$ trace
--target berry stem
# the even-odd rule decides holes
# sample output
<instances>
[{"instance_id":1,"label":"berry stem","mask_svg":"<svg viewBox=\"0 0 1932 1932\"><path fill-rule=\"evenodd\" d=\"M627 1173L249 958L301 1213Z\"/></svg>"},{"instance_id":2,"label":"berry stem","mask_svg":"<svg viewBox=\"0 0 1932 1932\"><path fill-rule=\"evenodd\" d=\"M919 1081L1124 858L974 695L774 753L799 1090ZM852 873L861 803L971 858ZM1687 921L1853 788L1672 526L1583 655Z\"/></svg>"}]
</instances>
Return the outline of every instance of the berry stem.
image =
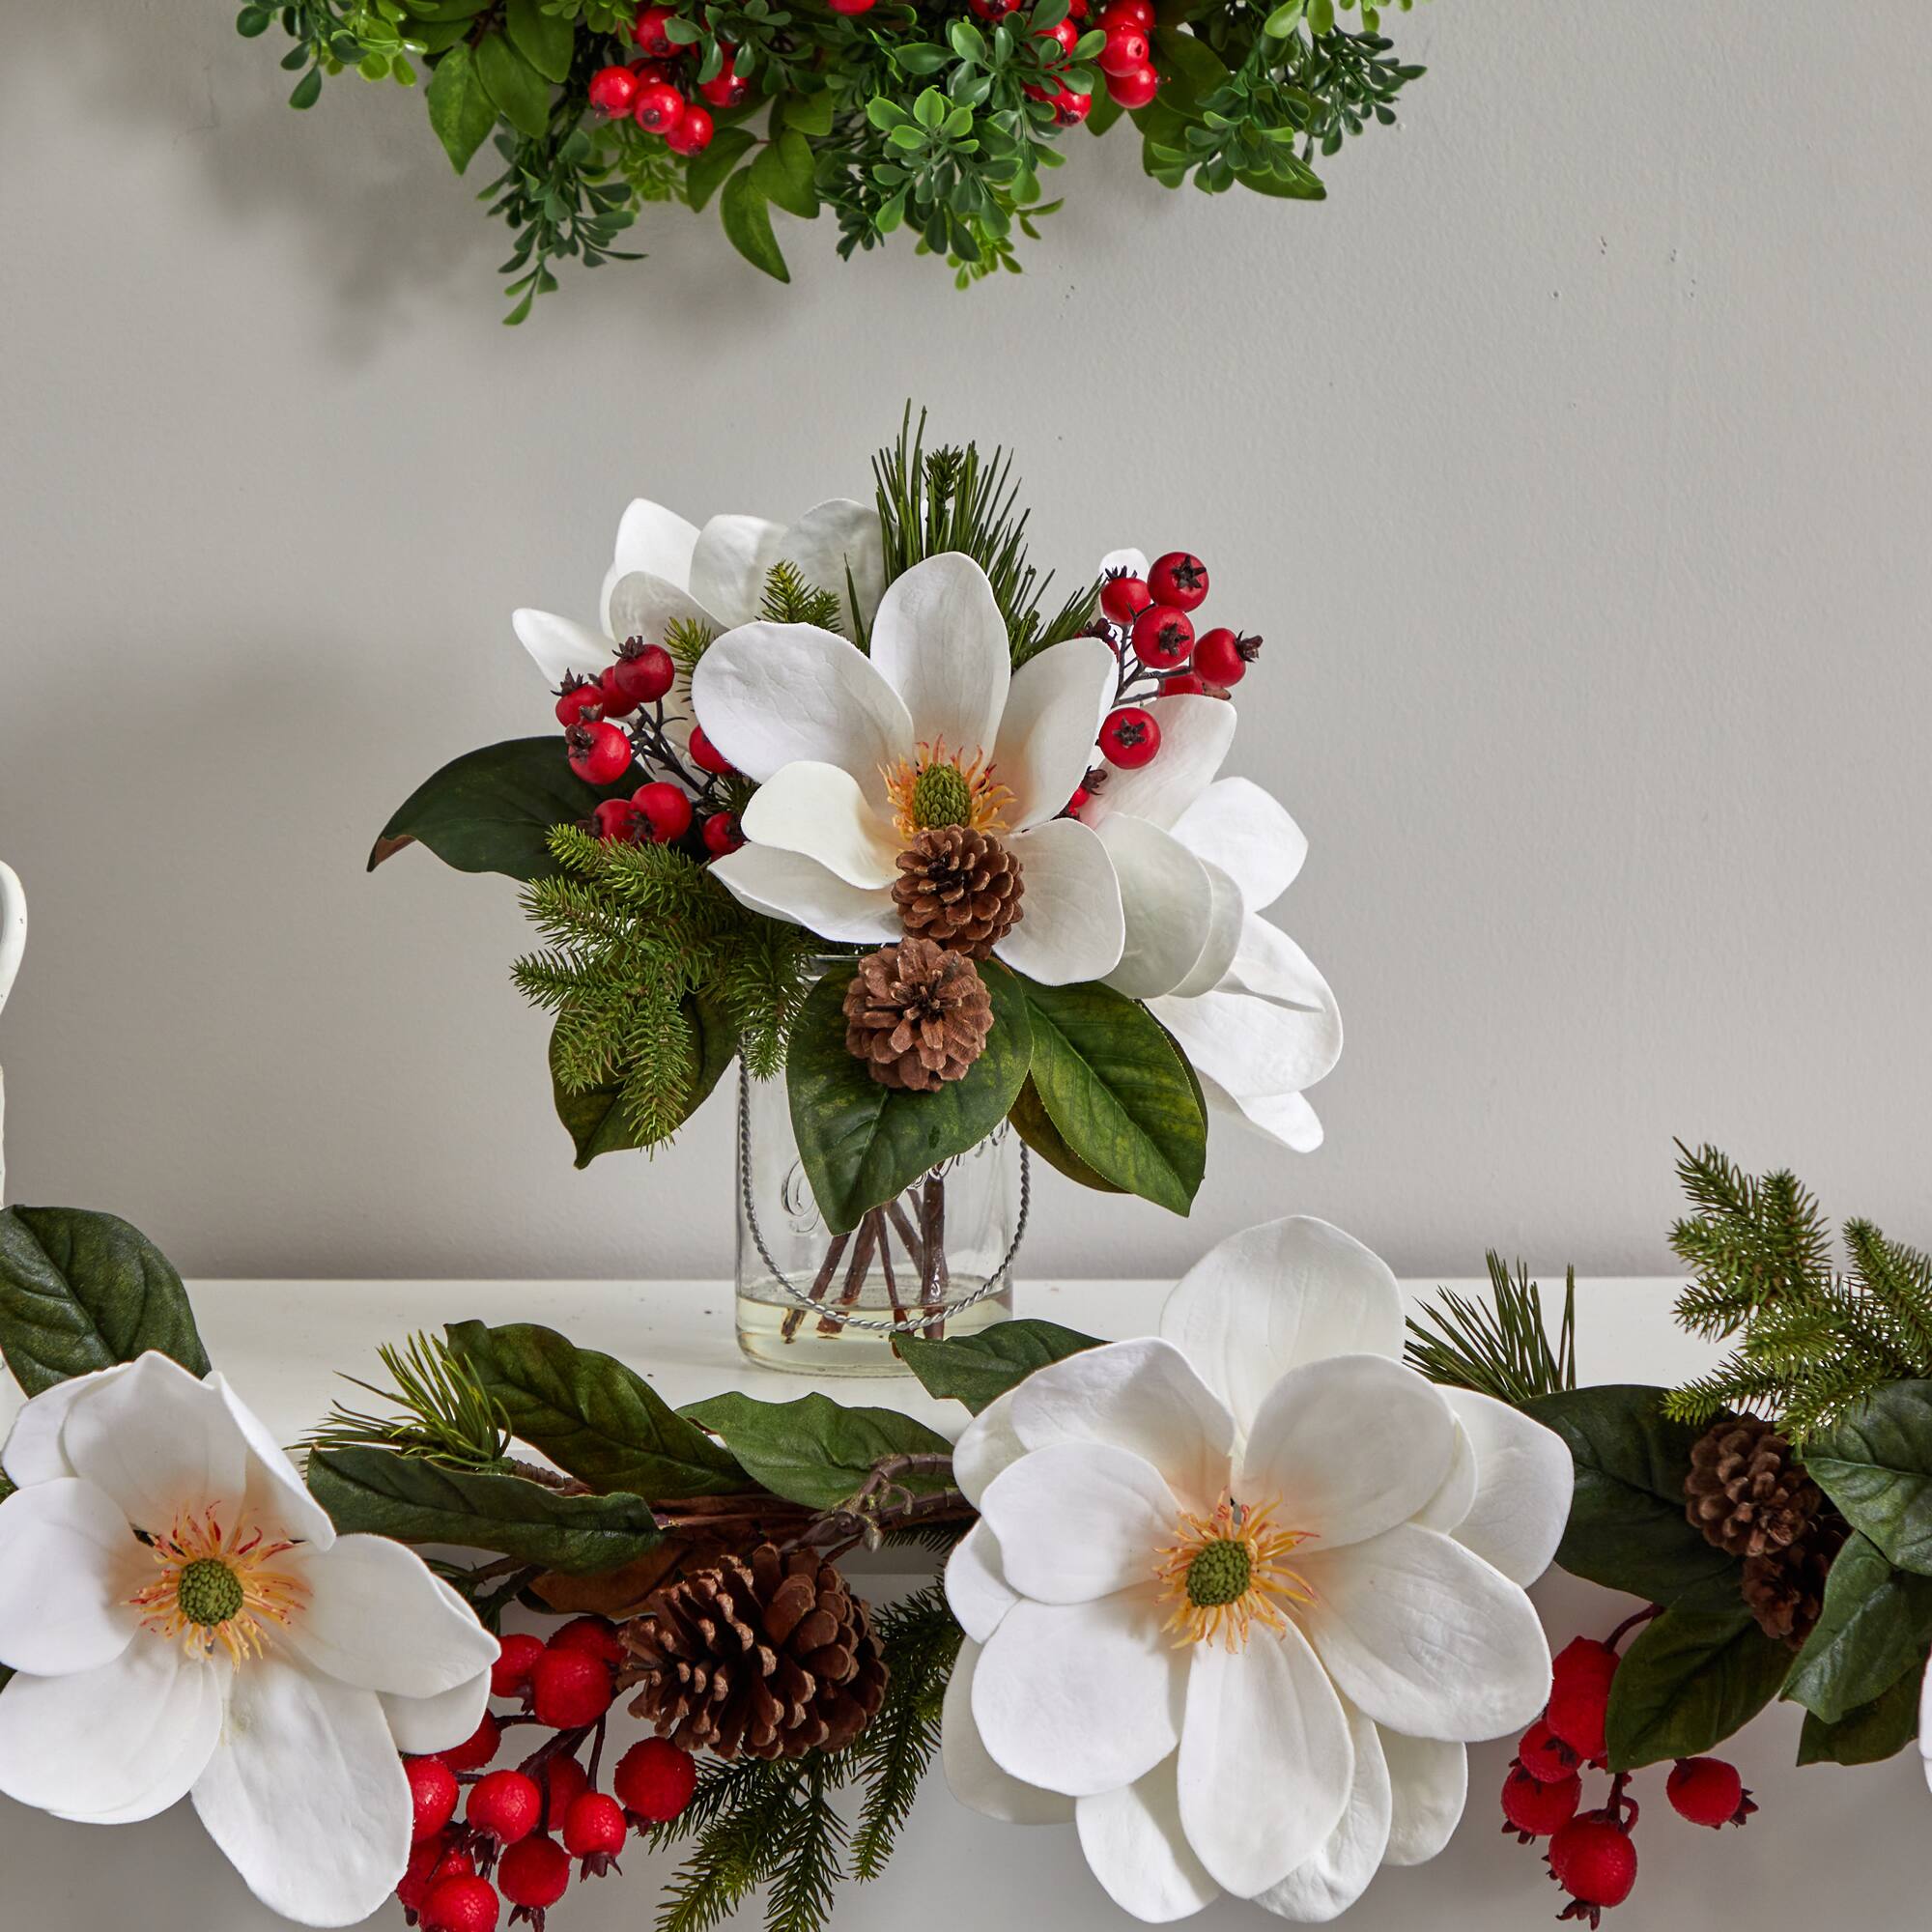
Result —
<instances>
[{"instance_id":1,"label":"berry stem","mask_svg":"<svg viewBox=\"0 0 1932 1932\"><path fill-rule=\"evenodd\" d=\"M1651 1604L1621 1622L1605 1641L1607 1648L1616 1650L1630 1633L1661 1614L1662 1605Z\"/></svg>"}]
</instances>

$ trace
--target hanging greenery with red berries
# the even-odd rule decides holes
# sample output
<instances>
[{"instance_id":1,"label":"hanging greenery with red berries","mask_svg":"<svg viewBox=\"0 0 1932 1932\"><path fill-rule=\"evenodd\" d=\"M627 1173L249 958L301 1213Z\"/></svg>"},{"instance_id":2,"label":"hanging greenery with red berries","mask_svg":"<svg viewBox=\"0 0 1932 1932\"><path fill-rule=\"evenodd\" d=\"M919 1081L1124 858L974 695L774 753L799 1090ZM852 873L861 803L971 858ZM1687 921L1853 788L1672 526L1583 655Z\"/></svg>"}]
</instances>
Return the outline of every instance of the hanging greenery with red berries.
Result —
<instances>
[{"instance_id":1,"label":"hanging greenery with red berries","mask_svg":"<svg viewBox=\"0 0 1932 1932\"><path fill-rule=\"evenodd\" d=\"M767 275L789 279L774 213L801 220L831 213L843 258L903 230L954 270L957 285L1020 265L1015 244L1062 204L1041 198L1044 174L1063 163L1062 137L1081 124L1099 134L1126 117L1140 133L1145 170L1162 184L1315 201L1326 192L1316 166L1371 125L1391 125L1399 92L1423 70L1400 63L1379 29L1380 6L1354 0L1282 0L1270 10L1224 0L1157 11L1150 0L968 0L925 8L901 0L696 0L687 8L606 0L296 0L279 7L249 0L237 18L242 34L257 37L278 22L293 42L282 65L298 74L290 104L312 108L327 73L423 85L431 127L460 175L491 141L503 168L478 194L512 231L507 322L522 323L563 263L634 258L620 243L649 202L718 207L730 244Z\"/></svg>"}]
</instances>

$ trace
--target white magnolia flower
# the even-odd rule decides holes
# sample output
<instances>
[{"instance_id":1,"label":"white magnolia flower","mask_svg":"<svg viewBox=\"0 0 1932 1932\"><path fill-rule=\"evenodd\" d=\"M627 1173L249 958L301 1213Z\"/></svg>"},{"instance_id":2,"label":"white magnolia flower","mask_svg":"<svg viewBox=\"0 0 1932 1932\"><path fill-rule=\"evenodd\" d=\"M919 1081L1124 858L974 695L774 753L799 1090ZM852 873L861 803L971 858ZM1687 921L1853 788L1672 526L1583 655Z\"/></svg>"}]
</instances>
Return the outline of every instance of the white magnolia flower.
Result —
<instances>
[{"instance_id":1,"label":"white magnolia flower","mask_svg":"<svg viewBox=\"0 0 1932 1932\"><path fill-rule=\"evenodd\" d=\"M406 1870L412 1808L399 1755L461 1744L482 1719L497 1645L460 1598L401 1545L374 1535L338 1535L282 1451L217 1374L201 1380L154 1351L131 1363L61 1383L31 1400L16 1418L1 1460L17 1492L0 1505L0 1660L17 1672L0 1692L0 1792L80 1823L146 1820L188 1794L205 1827L263 1903L291 1919L319 1926L352 1923L375 1911Z\"/></svg>"},{"instance_id":2,"label":"white magnolia flower","mask_svg":"<svg viewBox=\"0 0 1932 1932\"><path fill-rule=\"evenodd\" d=\"M1236 734L1236 706L1228 698L1187 694L1145 701L1161 731L1158 754L1138 770L1113 769L1081 810L1082 820L1098 831L1120 879L1126 925L1123 954L1108 983L1144 1001L1179 1042L1217 1106L1292 1149L1307 1151L1321 1145L1321 1127L1303 1092L1332 1069L1342 1050L1342 1029L1335 996L1295 942L1258 916L1287 890L1306 858L1307 840L1287 811L1264 789L1242 778L1216 778ZM1148 563L1139 552L1122 551L1105 558L1101 569L1145 577Z\"/></svg>"},{"instance_id":3,"label":"white magnolia flower","mask_svg":"<svg viewBox=\"0 0 1932 1932\"><path fill-rule=\"evenodd\" d=\"M1919 1710L1919 1747L1924 1774L1929 1787L1932 1787L1932 1663L1928 1663L1926 1674L1922 1681Z\"/></svg>"},{"instance_id":4,"label":"white magnolia flower","mask_svg":"<svg viewBox=\"0 0 1932 1932\"><path fill-rule=\"evenodd\" d=\"M15 872L4 862L0 860L0 1009L4 1009L23 954L27 928L25 893ZM0 1078L0 1208L5 1206L4 1119L4 1080Z\"/></svg>"},{"instance_id":5,"label":"white magnolia flower","mask_svg":"<svg viewBox=\"0 0 1932 1932\"><path fill-rule=\"evenodd\" d=\"M692 681L692 704L708 739L759 786L740 821L749 843L711 869L747 905L837 941L882 944L903 936L892 891L898 855L923 826L963 822L995 833L1021 865L1022 917L994 950L1001 959L1046 984L1100 979L1119 962L1123 939L1120 889L1099 837L1077 820L1059 816L1087 771L1115 679L1113 653L1102 639L1079 637L1051 646L1012 670L1006 626L984 571L965 554L942 554L912 567L886 589L869 631L869 656L839 636L809 625L750 623L718 639L699 660Z\"/></svg>"},{"instance_id":6,"label":"white magnolia flower","mask_svg":"<svg viewBox=\"0 0 1932 1932\"><path fill-rule=\"evenodd\" d=\"M1466 1788L1465 1743L1520 1729L1548 1699L1550 1654L1523 1587L1548 1564L1569 1509L1572 1465L1560 1438L1498 1402L1435 1386L1400 1363L1404 1321L1394 1277L1371 1252L1327 1224L1299 1216L1242 1233L1209 1253L1169 1296L1157 1337L1103 1346L1035 1373L973 1421L955 1452L956 1480L983 1514L948 1564L947 1592L967 1637L945 1701L943 1759L954 1794L990 1816L1030 1824L1073 1819L1090 1867L1119 1905L1157 1923L1195 1913L1224 1890L1303 1921L1331 1918L1358 1897L1381 1862L1419 1863L1439 1852L1461 1815Z\"/></svg>"},{"instance_id":7,"label":"white magnolia flower","mask_svg":"<svg viewBox=\"0 0 1932 1932\"><path fill-rule=\"evenodd\" d=\"M878 605L883 573L880 528L875 509L845 498L817 504L789 526L743 515L716 515L701 530L664 506L639 497L628 506L620 523L613 561L606 575L600 602L600 631L543 611L521 609L513 613L513 628L552 688L561 687L568 673L596 678L612 660L616 644L635 635L660 644L672 621L687 620L718 633L748 622L758 615L768 573L781 560L794 564L808 583L845 598L848 573L867 619Z\"/></svg>"}]
</instances>

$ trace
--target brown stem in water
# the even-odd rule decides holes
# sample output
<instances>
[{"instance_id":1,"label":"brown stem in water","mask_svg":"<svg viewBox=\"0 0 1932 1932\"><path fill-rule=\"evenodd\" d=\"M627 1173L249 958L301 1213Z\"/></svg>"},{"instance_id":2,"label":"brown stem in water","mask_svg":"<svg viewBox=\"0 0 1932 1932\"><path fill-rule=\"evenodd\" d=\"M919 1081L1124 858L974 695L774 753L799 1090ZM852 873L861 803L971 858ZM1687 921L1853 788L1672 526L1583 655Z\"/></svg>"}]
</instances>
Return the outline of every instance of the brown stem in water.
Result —
<instances>
[{"instance_id":1,"label":"brown stem in water","mask_svg":"<svg viewBox=\"0 0 1932 1932\"><path fill-rule=\"evenodd\" d=\"M837 1236L830 1242L810 1292L812 1302L821 1302L829 1289L839 1261L851 1236L848 1233ZM781 1339L787 1343L793 1340L805 1315L805 1308L795 1306L786 1313L781 1327Z\"/></svg>"}]
</instances>

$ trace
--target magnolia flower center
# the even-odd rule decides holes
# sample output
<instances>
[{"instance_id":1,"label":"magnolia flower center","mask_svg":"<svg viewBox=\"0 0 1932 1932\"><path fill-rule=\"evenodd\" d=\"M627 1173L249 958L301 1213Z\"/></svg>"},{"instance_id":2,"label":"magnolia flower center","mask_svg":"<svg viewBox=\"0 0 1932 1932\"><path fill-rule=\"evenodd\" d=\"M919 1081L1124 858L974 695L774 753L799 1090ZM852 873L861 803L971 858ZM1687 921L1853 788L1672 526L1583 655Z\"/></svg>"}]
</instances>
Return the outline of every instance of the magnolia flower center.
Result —
<instances>
[{"instance_id":1,"label":"magnolia flower center","mask_svg":"<svg viewBox=\"0 0 1932 1932\"><path fill-rule=\"evenodd\" d=\"M930 744L922 742L912 756L883 770L896 831L908 841L922 830L947 826L966 826L982 833L1005 830L1004 810L1013 800L980 749L969 757L961 751L948 752L943 738Z\"/></svg>"},{"instance_id":2,"label":"magnolia flower center","mask_svg":"<svg viewBox=\"0 0 1932 1932\"><path fill-rule=\"evenodd\" d=\"M1283 1561L1310 1533L1275 1526L1276 1502L1246 1506L1227 1496L1208 1519L1184 1511L1179 1514L1177 1542L1160 1549L1156 1572L1164 1602L1173 1605L1165 1627L1174 1632L1177 1645L1220 1640L1231 1652L1244 1647L1254 1623L1278 1632L1285 1627L1284 1606L1312 1603L1314 1593L1304 1578Z\"/></svg>"},{"instance_id":3,"label":"magnolia flower center","mask_svg":"<svg viewBox=\"0 0 1932 1932\"><path fill-rule=\"evenodd\" d=\"M236 1664L262 1653L274 1627L286 1627L307 1600L307 1585L275 1561L296 1547L290 1541L267 1542L261 1530L239 1524L225 1532L212 1508L200 1514L183 1510L168 1533L148 1540L158 1574L129 1600L146 1630L168 1640L179 1640L191 1652L212 1653L218 1642Z\"/></svg>"}]
</instances>

